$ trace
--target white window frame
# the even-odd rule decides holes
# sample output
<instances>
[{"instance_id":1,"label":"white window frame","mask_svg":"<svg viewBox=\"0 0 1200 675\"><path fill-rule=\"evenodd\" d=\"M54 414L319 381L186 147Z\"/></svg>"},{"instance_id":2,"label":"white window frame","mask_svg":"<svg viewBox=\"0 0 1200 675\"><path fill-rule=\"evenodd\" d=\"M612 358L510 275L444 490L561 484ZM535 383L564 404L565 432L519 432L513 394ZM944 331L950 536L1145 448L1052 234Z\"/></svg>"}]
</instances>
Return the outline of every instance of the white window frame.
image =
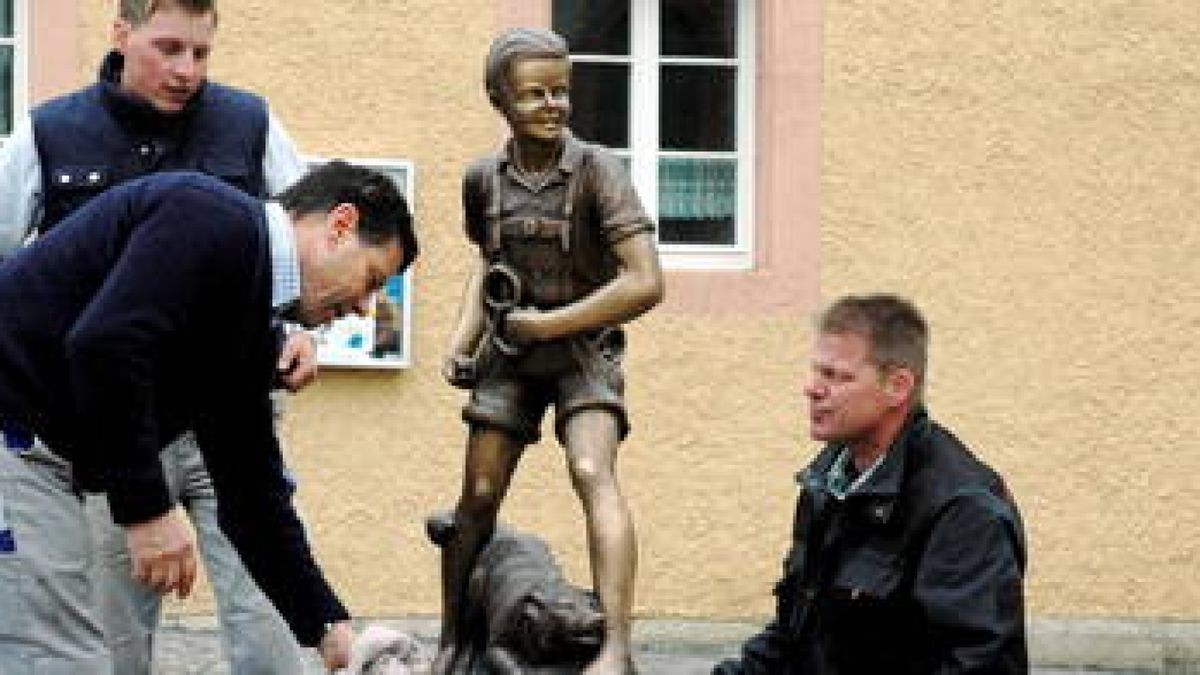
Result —
<instances>
[{"instance_id":1,"label":"white window frame","mask_svg":"<svg viewBox=\"0 0 1200 675\"><path fill-rule=\"evenodd\" d=\"M334 335L349 326L354 319L342 318L316 330L318 346L317 353L319 366L355 369L407 369L413 365L412 342L413 329L412 316L413 301L412 272L411 266L401 276L403 298L402 315L402 353L397 356L374 357L370 355L368 349L338 349L327 346L324 342L325 336ZM416 178L416 168L414 162L406 159L386 158L342 158L347 162L354 165L379 170L386 174L396 170L403 171L405 178L404 193L410 212L416 220L414 198ZM311 167L333 159L319 156L303 156L305 163Z\"/></svg>"},{"instance_id":2,"label":"white window frame","mask_svg":"<svg viewBox=\"0 0 1200 675\"><path fill-rule=\"evenodd\" d=\"M14 127L22 121L28 112L28 61L29 29L28 0L14 0L13 37L0 37L0 45L12 46L14 54L12 92L12 119ZM0 134L0 147L7 138L7 134Z\"/></svg>"},{"instance_id":3,"label":"white window frame","mask_svg":"<svg viewBox=\"0 0 1200 675\"><path fill-rule=\"evenodd\" d=\"M745 270L754 266L754 150L756 22L756 0L737 0L737 51L734 58L663 58L660 54L660 0L631 0L630 11L630 56L573 54L572 61L582 63L624 63L630 65L629 146L631 178L647 212L658 219L658 161L659 157L735 158L737 163L737 208L735 216L735 242L731 245L699 244L659 244L662 266L671 269L715 270ZM734 66L737 70L735 152L674 151L659 149L660 66L673 64Z\"/></svg>"}]
</instances>

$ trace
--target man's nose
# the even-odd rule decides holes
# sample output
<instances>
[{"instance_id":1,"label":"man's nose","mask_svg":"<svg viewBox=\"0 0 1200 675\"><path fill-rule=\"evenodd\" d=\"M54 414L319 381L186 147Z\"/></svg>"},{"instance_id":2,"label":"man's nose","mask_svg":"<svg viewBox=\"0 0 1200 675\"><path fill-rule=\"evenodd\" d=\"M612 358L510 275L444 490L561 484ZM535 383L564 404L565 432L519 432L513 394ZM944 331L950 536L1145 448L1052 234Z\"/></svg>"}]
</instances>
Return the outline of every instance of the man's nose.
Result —
<instances>
[{"instance_id":1,"label":"man's nose","mask_svg":"<svg viewBox=\"0 0 1200 675\"><path fill-rule=\"evenodd\" d=\"M197 78L201 72L201 68L199 59L189 52L185 52L173 58L172 65L173 73L178 76L189 80Z\"/></svg>"}]
</instances>

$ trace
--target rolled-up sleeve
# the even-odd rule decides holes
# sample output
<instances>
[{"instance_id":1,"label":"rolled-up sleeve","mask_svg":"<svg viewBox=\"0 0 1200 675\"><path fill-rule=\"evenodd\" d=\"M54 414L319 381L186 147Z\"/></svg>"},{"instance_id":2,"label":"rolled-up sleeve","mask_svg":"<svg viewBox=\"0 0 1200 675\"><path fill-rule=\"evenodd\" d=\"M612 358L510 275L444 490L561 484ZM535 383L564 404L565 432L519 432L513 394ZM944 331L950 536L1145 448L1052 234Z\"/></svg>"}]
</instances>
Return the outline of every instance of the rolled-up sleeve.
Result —
<instances>
[{"instance_id":1,"label":"rolled-up sleeve","mask_svg":"<svg viewBox=\"0 0 1200 675\"><path fill-rule=\"evenodd\" d=\"M606 152L597 152L594 161L594 187L597 197L597 205L600 212L601 226L609 243L614 244L642 232L653 232L655 228L653 220L648 216L625 168L616 157Z\"/></svg>"}]
</instances>

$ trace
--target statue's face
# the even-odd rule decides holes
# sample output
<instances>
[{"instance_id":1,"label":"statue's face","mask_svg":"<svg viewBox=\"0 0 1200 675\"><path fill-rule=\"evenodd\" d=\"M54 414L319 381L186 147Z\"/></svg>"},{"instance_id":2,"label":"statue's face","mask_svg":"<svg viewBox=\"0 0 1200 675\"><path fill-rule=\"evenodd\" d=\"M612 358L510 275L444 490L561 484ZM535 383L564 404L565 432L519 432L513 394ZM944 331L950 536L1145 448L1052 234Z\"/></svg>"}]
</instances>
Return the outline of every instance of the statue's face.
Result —
<instances>
[{"instance_id":1,"label":"statue's face","mask_svg":"<svg viewBox=\"0 0 1200 675\"><path fill-rule=\"evenodd\" d=\"M502 102L502 112L507 120L515 138L550 142L559 140L564 132L570 112L569 88L570 82L570 64L566 58L525 58L515 60L510 67L508 86Z\"/></svg>"}]
</instances>

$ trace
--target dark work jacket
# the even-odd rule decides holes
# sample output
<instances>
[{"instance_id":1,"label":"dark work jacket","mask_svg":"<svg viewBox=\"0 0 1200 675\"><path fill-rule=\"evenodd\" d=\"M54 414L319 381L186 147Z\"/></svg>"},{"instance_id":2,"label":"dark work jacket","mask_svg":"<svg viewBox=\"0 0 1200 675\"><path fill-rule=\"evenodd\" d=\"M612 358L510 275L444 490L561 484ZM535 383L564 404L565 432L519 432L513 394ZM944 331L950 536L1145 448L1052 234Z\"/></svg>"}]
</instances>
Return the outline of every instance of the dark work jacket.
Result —
<instances>
[{"instance_id":1,"label":"dark work jacket","mask_svg":"<svg viewBox=\"0 0 1200 675\"><path fill-rule=\"evenodd\" d=\"M792 547L785 561L783 579L776 585L777 615L764 631L744 644L741 660L722 663L713 672L721 674L833 675L838 674L1007 674L1028 672L1022 587L1025 562L1023 529L1019 514L999 475L976 459L959 440L920 411L913 416L874 473L842 502L828 491L828 474L843 446L827 446L799 478L801 490L796 509Z\"/></svg>"},{"instance_id":2,"label":"dark work jacket","mask_svg":"<svg viewBox=\"0 0 1200 675\"><path fill-rule=\"evenodd\" d=\"M42 209L38 232L44 233L96 194L127 180L163 170L194 170L215 176L253 196L266 197L263 164L268 126L266 102L254 94L206 82L180 113L162 114L147 101L122 91L119 86L123 60L120 54L112 51L104 61L96 84L46 102L32 112L34 137L42 173Z\"/></svg>"},{"instance_id":3,"label":"dark work jacket","mask_svg":"<svg viewBox=\"0 0 1200 675\"><path fill-rule=\"evenodd\" d=\"M274 428L269 394L275 370L276 347L271 308L272 273L263 203L214 178L201 174L168 172L134 180L100 194L33 244L0 263L0 415L30 430L70 462L81 490L107 492L116 522L139 523L166 512L171 505L157 453L186 428L193 428L217 493L221 525L253 576L304 645L315 645L323 634L323 624L347 616L313 560L303 530L293 511Z\"/></svg>"}]
</instances>

